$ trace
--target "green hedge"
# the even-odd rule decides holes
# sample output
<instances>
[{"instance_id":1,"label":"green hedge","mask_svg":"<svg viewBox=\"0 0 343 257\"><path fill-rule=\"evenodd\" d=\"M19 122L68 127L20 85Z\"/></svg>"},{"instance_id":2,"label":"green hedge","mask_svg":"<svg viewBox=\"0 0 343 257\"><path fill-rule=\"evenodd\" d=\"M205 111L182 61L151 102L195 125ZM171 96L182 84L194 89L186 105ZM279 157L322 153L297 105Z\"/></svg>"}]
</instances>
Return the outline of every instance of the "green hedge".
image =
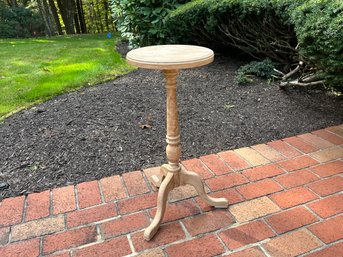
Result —
<instances>
[{"instance_id":1,"label":"green hedge","mask_svg":"<svg viewBox=\"0 0 343 257\"><path fill-rule=\"evenodd\" d=\"M116 22L116 26L123 36L130 40L130 47L167 43L192 43L214 47L238 49L260 59L269 58L275 62L283 65L283 72L288 73L300 63L303 64L292 77L284 76L284 79L295 80L300 83L305 82L318 82L325 81L325 84L333 86L343 86L343 0L200 0L112 0L112 11Z\"/></svg>"},{"instance_id":2,"label":"green hedge","mask_svg":"<svg viewBox=\"0 0 343 257\"><path fill-rule=\"evenodd\" d=\"M290 21L289 16L285 15L286 11L288 7L286 1L264 0L224 0L220 1L212 0L195 0L178 8L170 13L166 19L166 25L169 29L169 34L172 42L196 43L213 47L227 46L239 49L255 57L263 58L268 57L282 63L288 63L293 60L295 53L295 49L297 42L293 25Z\"/></svg>"},{"instance_id":3,"label":"green hedge","mask_svg":"<svg viewBox=\"0 0 343 257\"><path fill-rule=\"evenodd\" d=\"M287 72L302 60L304 64L297 74L299 83L304 78L306 82L321 81L333 86L343 86L343 5L343 1L339 0L226 0L219 1L214 0L195 0L172 11L166 18L165 23L169 30L169 37L173 43L196 43L204 45L237 48L251 55L261 59L268 57L277 62L284 64L284 71Z\"/></svg>"},{"instance_id":4,"label":"green hedge","mask_svg":"<svg viewBox=\"0 0 343 257\"><path fill-rule=\"evenodd\" d=\"M123 37L129 40L130 48L153 44L165 43L168 39L166 37L169 31L164 24L164 20L171 10L175 9L179 6L189 1L185 0L111 0L111 8L117 30L120 32Z\"/></svg>"},{"instance_id":5,"label":"green hedge","mask_svg":"<svg viewBox=\"0 0 343 257\"><path fill-rule=\"evenodd\" d=\"M299 45L300 58L306 61L310 67L314 67L319 70L318 74L324 79L330 82L331 85L343 87L343 1L339 0L309 0L291 12L291 20L295 25L295 29Z\"/></svg>"}]
</instances>

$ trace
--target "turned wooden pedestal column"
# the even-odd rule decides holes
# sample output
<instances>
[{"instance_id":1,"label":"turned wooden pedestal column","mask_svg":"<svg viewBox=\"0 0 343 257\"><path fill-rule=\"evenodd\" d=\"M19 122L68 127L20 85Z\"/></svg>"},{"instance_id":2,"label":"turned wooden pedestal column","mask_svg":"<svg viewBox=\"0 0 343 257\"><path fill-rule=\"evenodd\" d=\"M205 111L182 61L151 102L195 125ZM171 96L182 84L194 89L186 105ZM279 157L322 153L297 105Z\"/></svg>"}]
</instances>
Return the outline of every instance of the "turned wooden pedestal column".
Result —
<instances>
[{"instance_id":1,"label":"turned wooden pedestal column","mask_svg":"<svg viewBox=\"0 0 343 257\"><path fill-rule=\"evenodd\" d=\"M214 57L213 51L207 48L197 46L183 45L162 45L158 46L152 46L136 49L129 52L126 57L129 63L139 67L151 69L157 69L162 70L166 78L167 110L167 132L166 141L167 143L166 152L168 163L161 166L160 174L154 175L151 179L152 183L159 188L157 203L157 212L152 222L144 233L144 238L149 241L156 233L163 218L166 207L169 192L176 187L188 184L194 186L198 193L209 205L221 208L225 208L229 205L227 199L223 198L212 198L206 194L203 182L200 176L194 172L188 171L180 166L180 156L181 152L180 141L180 132L178 120L177 94L176 91L176 80L179 69L199 67L212 62Z\"/></svg>"}]
</instances>

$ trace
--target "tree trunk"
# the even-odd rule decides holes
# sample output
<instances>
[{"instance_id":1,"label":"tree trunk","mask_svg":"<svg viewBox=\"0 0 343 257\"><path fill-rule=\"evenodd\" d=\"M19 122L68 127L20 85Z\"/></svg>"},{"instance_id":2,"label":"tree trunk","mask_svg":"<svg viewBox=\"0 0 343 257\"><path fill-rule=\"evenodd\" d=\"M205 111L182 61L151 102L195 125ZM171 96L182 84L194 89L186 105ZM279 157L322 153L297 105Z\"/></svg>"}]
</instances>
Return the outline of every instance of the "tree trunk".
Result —
<instances>
[{"instance_id":1,"label":"tree trunk","mask_svg":"<svg viewBox=\"0 0 343 257\"><path fill-rule=\"evenodd\" d=\"M96 0L96 7L97 17L98 23L100 27L101 31L99 32L104 32L104 29L102 21L101 13L99 8L99 4L100 5L98 0Z\"/></svg>"},{"instance_id":2,"label":"tree trunk","mask_svg":"<svg viewBox=\"0 0 343 257\"><path fill-rule=\"evenodd\" d=\"M85 22L83 9L82 0L76 0L76 5L77 9L78 17L80 24L81 32L83 33L87 33L86 24Z\"/></svg>"},{"instance_id":3,"label":"tree trunk","mask_svg":"<svg viewBox=\"0 0 343 257\"><path fill-rule=\"evenodd\" d=\"M63 20L65 27L66 33L69 34L75 34L75 32L74 25L75 27L74 20L74 11L75 13L74 1L68 0L57 0L57 3Z\"/></svg>"},{"instance_id":4,"label":"tree trunk","mask_svg":"<svg viewBox=\"0 0 343 257\"><path fill-rule=\"evenodd\" d=\"M77 34L81 34L80 25L78 14L76 11L74 14L74 21L76 32Z\"/></svg>"},{"instance_id":5,"label":"tree trunk","mask_svg":"<svg viewBox=\"0 0 343 257\"><path fill-rule=\"evenodd\" d=\"M55 34L56 29L56 25L54 21L52 12L50 7L48 3L47 4L47 0L44 0L42 1L46 16L47 21L51 32L51 35Z\"/></svg>"},{"instance_id":6,"label":"tree trunk","mask_svg":"<svg viewBox=\"0 0 343 257\"><path fill-rule=\"evenodd\" d=\"M52 27L51 29L51 24L49 22L48 17L48 13L47 13L45 8L44 5L43 0L37 0L37 2L40 13L45 25L46 33L49 36L51 36L53 32Z\"/></svg>"},{"instance_id":7,"label":"tree trunk","mask_svg":"<svg viewBox=\"0 0 343 257\"><path fill-rule=\"evenodd\" d=\"M52 12L53 17L56 25L57 30L59 35L63 35L63 33L60 21L59 19L57 10L54 0L48 0L49 2L50 8Z\"/></svg>"},{"instance_id":8,"label":"tree trunk","mask_svg":"<svg viewBox=\"0 0 343 257\"><path fill-rule=\"evenodd\" d=\"M108 11L109 11L108 4L108 0L103 0L104 9L104 13L105 17L104 15L105 20L105 24L107 32L110 30L109 27Z\"/></svg>"},{"instance_id":9,"label":"tree trunk","mask_svg":"<svg viewBox=\"0 0 343 257\"><path fill-rule=\"evenodd\" d=\"M93 15L92 6L90 2L89 1L87 5L88 5L89 21L90 25L90 29L93 33L94 22L93 24L94 19ZM89 30L89 27L88 28Z\"/></svg>"},{"instance_id":10,"label":"tree trunk","mask_svg":"<svg viewBox=\"0 0 343 257\"><path fill-rule=\"evenodd\" d=\"M90 10L92 18L95 22L96 29L99 34L100 32L100 30L97 19L97 15L95 9L93 0L91 0L90 6Z\"/></svg>"}]
</instances>

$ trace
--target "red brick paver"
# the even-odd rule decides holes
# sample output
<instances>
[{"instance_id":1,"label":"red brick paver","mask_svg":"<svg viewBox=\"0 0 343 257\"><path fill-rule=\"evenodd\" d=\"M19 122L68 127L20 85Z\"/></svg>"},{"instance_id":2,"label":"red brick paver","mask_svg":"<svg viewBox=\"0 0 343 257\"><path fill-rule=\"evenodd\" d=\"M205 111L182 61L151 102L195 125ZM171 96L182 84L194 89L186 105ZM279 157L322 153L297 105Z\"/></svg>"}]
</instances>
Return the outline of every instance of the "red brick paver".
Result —
<instances>
[{"instance_id":1,"label":"red brick paver","mask_svg":"<svg viewBox=\"0 0 343 257\"><path fill-rule=\"evenodd\" d=\"M322 246L322 243L313 235L305 229L301 229L275 238L264 244L263 247L269 252L271 256L279 257L294 256L294 257L312 250Z\"/></svg>"},{"instance_id":2,"label":"red brick paver","mask_svg":"<svg viewBox=\"0 0 343 257\"><path fill-rule=\"evenodd\" d=\"M267 178L274 177L278 175L283 174L286 172L283 170L278 166L274 164L270 164L270 165L261 166L259 167L245 170L242 172L249 180L254 181L255 181Z\"/></svg>"},{"instance_id":3,"label":"red brick paver","mask_svg":"<svg viewBox=\"0 0 343 257\"><path fill-rule=\"evenodd\" d=\"M252 166L243 159L239 155L232 151L227 151L225 152L220 152L218 155L231 167L236 171L244 169L251 167Z\"/></svg>"},{"instance_id":4,"label":"red brick paver","mask_svg":"<svg viewBox=\"0 0 343 257\"><path fill-rule=\"evenodd\" d=\"M221 176L209 179L206 182L210 188L211 190L216 191L224 189L243 184L248 182L248 181L242 174L238 173L232 173L230 174Z\"/></svg>"},{"instance_id":5,"label":"red brick paver","mask_svg":"<svg viewBox=\"0 0 343 257\"><path fill-rule=\"evenodd\" d=\"M263 156L273 162L275 162L280 161L285 159L285 157L280 153L271 147L265 144L259 144L261 145L257 145L250 147L255 150Z\"/></svg>"},{"instance_id":6,"label":"red brick paver","mask_svg":"<svg viewBox=\"0 0 343 257\"><path fill-rule=\"evenodd\" d=\"M76 202L75 195L74 186L65 186L67 187L57 188L52 190L52 194L53 212L54 215L61 213L63 213L77 209L76 208Z\"/></svg>"},{"instance_id":7,"label":"red brick paver","mask_svg":"<svg viewBox=\"0 0 343 257\"><path fill-rule=\"evenodd\" d=\"M220 254L225 251L223 247L217 238L213 235L208 235L210 236L206 236L181 243L177 244L171 246L166 249L168 256L173 257L197 257L201 256L204 257L208 257Z\"/></svg>"},{"instance_id":8,"label":"red brick paver","mask_svg":"<svg viewBox=\"0 0 343 257\"><path fill-rule=\"evenodd\" d=\"M229 202L228 208L220 210L208 205L190 185L180 187L171 191L162 225L153 239L146 241L143 237L144 230L155 216L158 191L146 180L152 173L158 171L158 167L123 174L48 190L23 196L4 199L0 203L0 256L13 257L49 256L53 257L96 257L119 256L156 257L191 256L272 257L294 256L309 257L334 257L343 256L343 175L343 125L341 125L267 143L201 156L197 158L183 161L184 167L197 173L204 178L205 188L211 197L226 197Z\"/></svg>"},{"instance_id":9,"label":"red brick paver","mask_svg":"<svg viewBox=\"0 0 343 257\"><path fill-rule=\"evenodd\" d=\"M243 247L243 246L261 241L267 238L275 237L275 233L262 221L255 221L247 224L228 229L224 231L219 234L220 237L229 249L233 250L237 248Z\"/></svg>"},{"instance_id":10,"label":"red brick paver","mask_svg":"<svg viewBox=\"0 0 343 257\"><path fill-rule=\"evenodd\" d=\"M343 143L343 137L341 137L329 131L325 130L320 130L312 132L312 134L316 135L328 141L333 144L338 145L342 145Z\"/></svg>"},{"instance_id":11,"label":"red brick paver","mask_svg":"<svg viewBox=\"0 0 343 257\"><path fill-rule=\"evenodd\" d=\"M1 202L0 209L0 226L4 226L11 225L21 222L24 208L24 196L19 196L21 197L17 197L5 199Z\"/></svg>"},{"instance_id":12,"label":"red brick paver","mask_svg":"<svg viewBox=\"0 0 343 257\"><path fill-rule=\"evenodd\" d=\"M274 141L267 144L270 146L285 156L285 157L290 158L294 158L298 156L302 155L302 153L296 149L285 142L280 140L276 141Z\"/></svg>"},{"instance_id":13,"label":"red brick paver","mask_svg":"<svg viewBox=\"0 0 343 257\"><path fill-rule=\"evenodd\" d=\"M306 257L330 257L343 256L343 242L341 242L328 247L318 251L316 251L310 254L306 255Z\"/></svg>"},{"instance_id":14,"label":"red brick paver","mask_svg":"<svg viewBox=\"0 0 343 257\"><path fill-rule=\"evenodd\" d=\"M66 214L67 220L67 226L70 228L79 226L84 225L90 223L99 221L117 216L117 213L115 204L104 204L106 205L101 205L68 213Z\"/></svg>"},{"instance_id":15,"label":"red brick paver","mask_svg":"<svg viewBox=\"0 0 343 257\"><path fill-rule=\"evenodd\" d=\"M293 171L309 167L318 164L318 162L314 159L308 156L302 156L290 160L284 161L279 163L279 165L288 171Z\"/></svg>"},{"instance_id":16,"label":"red brick paver","mask_svg":"<svg viewBox=\"0 0 343 257\"><path fill-rule=\"evenodd\" d=\"M217 230L221 228L226 227L234 223L234 220L226 213L224 211L216 210L217 211L210 212L203 214L184 220L183 222L187 230L192 236Z\"/></svg>"},{"instance_id":17,"label":"red brick paver","mask_svg":"<svg viewBox=\"0 0 343 257\"><path fill-rule=\"evenodd\" d=\"M270 198L277 204L282 208L284 209L299 205L317 199L318 197L308 189L301 187L297 187L299 188L294 188L288 191L274 194Z\"/></svg>"},{"instance_id":18,"label":"red brick paver","mask_svg":"<svg viewBox=\"0 0 343 257\"><path fill-rule=\"evenodd\" d=\"M247 249L235 252L224 256L233 257L265 257L266 255L259 249L255 247L252 247Z\"/></svg>"},{"instance_id":19,"label":"red brick paver","mask_svg":"<svg viewBox=\"0 0 343 257\"><path fill-rule=\"evenodd\" d=\"M92 257L96 256L107 257L118 257L127 255L131 253L132 253L127 237L118 237L120 238L115 238L111 240L107 241L97 244L89 246L84 248L78 249L74 251L73 257Z\"/></svg>"},{"instance_id":20,"label":"red brick paver","mask_svg":"<svg viewBox=\"0 0 343 257\"><path fill-rule=\"evenodd\" d=\"M149 241L145 241L143 237L143 232L140 232L132 234L131 238L136 251L142 251L146 249L156 248L157 247L172 243L172 242L176 242L180 240L185 239L186 236L179 222L176 222L165 225L162 225L159 230L159 232L153 239Z\"/></svg>"},{"instance_id":21,"label":"red brick paver","mask_svg":"<svg viewBox=\"0 0 343 257\"><path fill-rule=\"evenodd\" d=\"M339 176L335 176L330 178L313 183L308 186L311 190L323 197L338 192L343 191L343 177Z\"/></svg>"},{"instance_id":22,"label":"red brick paver","mask_svg":"<svg viewBox=\"0 0 343 257\"><path fill-rule=\"evenodd\" d=\"M294 209L284 211L271 216L267 218L265 219L278 234L284 233L304 226L312 223L318 221L318 218L308 210L305 207L301 206L303 207L298 207Z\"/></svg>"},{"instance_id":23,"label":"red brick paver","mask_svg":"<svg viewBox=\"0 0 343 257\"><path fill-rule=\"evenodd\" d=\"M277 192L282 190L282 189L277 183L272 180L268 179L264 180L242 186L237 189L240 194L246 199L251 199L259 197Z\"/></svg>"},{"instance_id":24,"label":"red brick paver","mask_svg":"<svg viewBox=\"0 0 343 257\"><path fill-rule=\"evenodd\" d=\"M107 177L100 180L100 183L104 197L105 201L107 202L127 197L125 189L121 181L120 176L113 176L111 177Z\"/></svg>"},{"instance_id":25,"label":"red brick paver","mask_svg":"<svg viewBox=\"0 0 343 257\"><path fill-rule=\"evenodd\" d=\"M28 195L27 199L26 216L26 221L42 218L49 216L50 212L50 190L49 190L39 193L35 193Z\"/></svg>"},{"instance_id":26,"label":"red brick paver","mask_svg":"<svg viewBox=\"0 0 343 257\"><path fill-rule=\"evenodd\" d=\"M339 195L334 195L320 200L313 203L309 204L308 205L316 214L323 218L327 218L341 213L343 212L343 194L337 194Z\"/></svg>"},{"instance_id":27,"label":"red brick paver","mask_svg":"<svg viewBox=\"0 0 343 257\"><path fill-rule=\"evenodd\" d=\"M305 141L301 138L297 137L289 137L291 138L286 138L282 140L284 141L301 151L305 153L308 153L313 152L318 150L318 148L312 145Z\"/></svg>"},{"instance_id":28,"label":"red brick paver","mask_svg":"<svg viewBox=\"0 0 343 257\"><path fill-rule=\"evenodd\" d=\"M163 222L168 222L180 219L186 217L195 215L199 213L199 209L194 202L195 201L189 200L182 200L184 201L180 201L167 205L166 210L166 212L164 216ZM156 208L153 209L149 211L149 213L152 218L155 216L156 212Z\"/></svg>"},{"instance_id":29,"label":"red brick paver","mask_svg":"<svg viewBox=\"0 0 343 257\"><path fill-rule=\"evenodd\" d=\"M283 186L283 187L288 189L302 185L308 184L309 183L318 180L318 177L315 175L310 171L306 169L298 171L288 174L277 177L275 180Z\"/></svg>"},{"instance_id":30,"label":"red brick paver","mask_svg":"<svg viewBox=\"0 0 343 257\"><path fill-rule=\"evenodd\" d=\"M101 198L99 186L97 181L92 181L88 182L85 182L77 185L78 196L78 200L79 208L84 208L100 204L101 202Z\"/></svg>"},{"instance_id":31,"label":"red brick paver","mask_svg":"<svg viewBox=\"0 0 343 257\"><path fill-rule=\"evenodd\" d=\"M335 160L337 161L334 161L317 166L311 168L316 174L322 177L327 177L338 174L343 173L343 161L339 160Z\"/></svg>"},{"instance_id":32,"label":"red brick paver","mask_svg":"<svg viewBox=\"0 0 343 257\"><path fill-rule=\"evenodd\" d=\"M150 191L148 188L146 183L141 183L145 181L144 180L141 171L133 171L135 172L131 172L123 174L123 178L127 189L130 196L133 196L146 193Z\"/></svg>"},{"instance_id":33,"label":"red brick paver","mask_svg":"<svg viewBox=\"0 0 343 257\"><path fill-rule=\"evenodd\" d=\"M227 173L232 172L232 170L229 166L225 164L225 162L220 159L217 155L213 154L209 155L208 155L200 157L200 160L211 170L217 175L222 175Z\"/></svg>"},{"instance_id":34,"label":"red brick paver","mask_svg":"<svg viewBox=\"0 0 343 257\"><path fill-rule=\"evenodd\" d=\"M101 224L101 230L103 234L104 237L107 238L116 236L128 233L129 232L138 230L145 227L149 225L149 221L148 217L145 213L141 212L142 213L138 213L124 216L114 220Z\"/></svg>"},{"instance_id":35,"label":"red brick paver","mask_svg":"<svg viewBox=\"0 0 343 257\"><path fill-rule=\"evenodd\" d=\"M43 254L53 253L54 252L65 249L68 249L82 245L88 244L97 240L97 232L95 226L90 226L92 227L87 227L55 234L44 237L43 242Z\"/></svg>"},{"instance_id":36,"label":"red brick paver","mask_svg":"<svg viewBox=\"0 0 343 257\"><path fill-rule=\"evenodd\" d=\"M192 160L187 160L182 162L182 163L185 167L187 170L195 172L199 174L202 178L206 179L214 176L212 172L205 166L205 164L198 159L190 159Z\"/></svg>"},{"instance_id":37,"label":"red brick paver","mask_svg":"<svg viewBox=\"0 0 343 257\"><path fill-rule=\"evenodd\" d=\"M310 154L311 157L323 163L326 162L341 158L343 158L343 148L339 147L332 147L330 148L329 148L315 152Z\"/></svg>"},{"instance_id":38,"label":"red brick paver","mask_svg":"<svg viewBox=\"0 0 343 257\"><path fill-rule=\"evenodd\" d=\"M343 221L343 216L339 216L334 218L320 222L309 227L310 231L324 242L327 243L331 243L339 240L343 238L343 225L342 227Z\"/></svg>"},{"instance_id":39,"label":"red brick paver","mask_svg":"<svg viewBox=\"0 0 343 257\"><path fill-rule=\"evenodd\" d=\"M0 248L0 256L13 257L37 257L39 254L39 248L40 240L38 239L33 239L31 240L23 241L16 243L10 244L6 246Z\"/></svg>"}]
</instances>

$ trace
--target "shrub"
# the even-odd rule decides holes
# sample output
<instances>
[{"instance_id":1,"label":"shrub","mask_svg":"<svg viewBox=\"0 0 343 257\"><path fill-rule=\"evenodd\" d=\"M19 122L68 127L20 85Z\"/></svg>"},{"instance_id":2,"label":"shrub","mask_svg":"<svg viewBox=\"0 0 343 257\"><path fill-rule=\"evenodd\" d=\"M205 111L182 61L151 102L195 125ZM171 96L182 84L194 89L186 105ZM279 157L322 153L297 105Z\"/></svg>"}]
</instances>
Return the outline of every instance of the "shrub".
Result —
<instances>
[{"instance_id":1,"label":"shrub","mask_svg":"<svg viewBox=\"0 0 343 257\"><path fill-rule=\"evenodd\" d=\"M0 2L0 38L13 38L26 37L30 37L34 35L38 35L43 34L44 30L44 26L42 21L39 15L35 13L29 8L19 7L10 8L4 5L4 3Z\"/></svg>"},{"instance_id":2,"label":"shrub","mask_svg":"<svg viewBox=\"0 0 343 257\"><path fill-rule=\"evenodd\" d=\"M295 29L299 45L300 58L306 62L309 70L314 68L311 73L317 72L317 78L323 79L330 82L331 85L343 87L343 2L340 0L309 0L293 10L291 14L291 20L295 25ZM312 79L316 79L316 76L312 76Z\"/></svg>"},{"instance_id":3,"label":"shrub","mask_svg":"<svg viewBox=\"0 0 343 257\"><path fill-rule=\"evenodd\" d=\"M343 2L339 0L227 0L220 1L212 0L194 0L169 13L165 22L174 43L196 43L213 47L227 47L239 49L255 57L262 59L268 57L274 61L284 64L283 85L310 85L323 83L333 86L343 86L343 74L342 70L343 64Z\"/></svg>"},{"instance_id":4,"label":"shrub","mask_svg":"<svg viewBox=\"0 0 343 257\"><path fill-rule=\"evenodd\" d=\"M166 42L167 30L164 24L164 20L170 11L176 8L181 4L187 2L187 0L111 0L111 8L115 22L116 27L123 37L129 40L129 44L130 48L147 45L158 44Z\"/></svg>"},{"instance_id":5,"label":"shrub","mask_svg":"<svg viewBox=\"0 0 343 257\"><path fill-rule=\"evenodd\" d=\"M274 63L268 58L264 59L266 60L260 61L256 61L250 62L250 63L240 67L236 72L235 77L235 82L239 84L246 84L252 82L253 82L252 75L269 79L278 74L274 71L275 67L275 63Z\"/></svg>"},{"instance_id":6,"label":"shrub","mask_svg":"<svg viewBox=\"0 0 343 257\"><path fill-rule=\"evenodd\" d=\"M228 46L233 48L237 48L257 58L263 58L268 57L282 63L287 63L291 62L295 54L296 38L293 27L284 16L284 5L280 5L277 9L273 4L274 0L225 0L221 1L211 0L195 0L171 12L166 19L166 24L170 30L170 35L174 35L174 42L195 43L208 45L215 48L219 46Z\"/></svg>"}]
</instances>

